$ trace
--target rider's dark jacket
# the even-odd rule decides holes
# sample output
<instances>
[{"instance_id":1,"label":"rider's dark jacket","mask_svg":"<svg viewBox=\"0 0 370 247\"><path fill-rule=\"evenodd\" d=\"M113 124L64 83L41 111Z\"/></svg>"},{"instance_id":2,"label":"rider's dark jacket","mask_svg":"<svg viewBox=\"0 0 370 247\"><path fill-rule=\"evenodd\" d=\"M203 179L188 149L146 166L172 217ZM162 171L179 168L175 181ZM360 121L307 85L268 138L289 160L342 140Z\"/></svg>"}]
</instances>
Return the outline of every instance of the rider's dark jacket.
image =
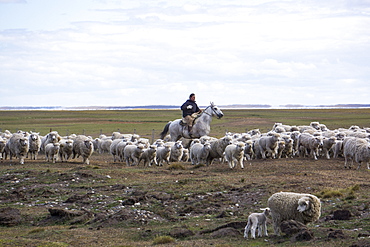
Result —
<instances>
[{"instance_id":1,"label":"rider's dark jacket","mask_svg":"<svg viewBox=\"0 0 370 247\"><path fill-rule=\"evenodd\" d=\"M183 117L187 117L185 116L190 115L192 114L200 111L200 110L198 106L195 101L193 101L189 99L181 106L181 109L183 113ZM191 107L188 106L191 105Z\"/></svg>"}]
</instances>

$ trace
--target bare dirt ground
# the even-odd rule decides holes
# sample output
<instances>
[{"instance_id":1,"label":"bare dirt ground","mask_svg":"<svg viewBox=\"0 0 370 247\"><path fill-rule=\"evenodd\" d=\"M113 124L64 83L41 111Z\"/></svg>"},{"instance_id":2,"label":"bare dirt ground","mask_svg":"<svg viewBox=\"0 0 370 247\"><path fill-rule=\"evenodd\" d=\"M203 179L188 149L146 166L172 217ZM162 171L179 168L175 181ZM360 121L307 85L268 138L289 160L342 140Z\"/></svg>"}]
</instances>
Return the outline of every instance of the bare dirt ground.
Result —
<instances>
[{"instance_id":1,"label":"bare dirt ground","mask_svg":"<svg viewBox=\"0 0 370 247\"><path fill-rule=\"evenodd\" d=\"M37 161L26 160L24 165L7 160L0 163L0 225L0 246L149 246L155 244L160 236L170 236L169 243L162 246L340 246L370 246L370 212L369 201L370 173L364 166L357 170L343 169L343 158L327 160L322 158L317 161L307 158L255 160L245 163L245 169L237 168L231 171L225 163L216 162L210 166L194 167L189 162L183 162L161 167L127 167L124 163L114 162L109 154L93 154L90 165L83 165L79 158L67 163L46 163L41 155ZM292 235L274 236L271 223L268 227L270 236L254 240L244 239L242 234L248 215L252 212L260 212L259 208L266 207L268 197L279 191L311 193L320 197L322 202L322 214L319 221L308 225L312 238L302 240ZM349 218L345 219L334 218L334 213L339 210L350 212Z\"/></svg>"}]
</instances>

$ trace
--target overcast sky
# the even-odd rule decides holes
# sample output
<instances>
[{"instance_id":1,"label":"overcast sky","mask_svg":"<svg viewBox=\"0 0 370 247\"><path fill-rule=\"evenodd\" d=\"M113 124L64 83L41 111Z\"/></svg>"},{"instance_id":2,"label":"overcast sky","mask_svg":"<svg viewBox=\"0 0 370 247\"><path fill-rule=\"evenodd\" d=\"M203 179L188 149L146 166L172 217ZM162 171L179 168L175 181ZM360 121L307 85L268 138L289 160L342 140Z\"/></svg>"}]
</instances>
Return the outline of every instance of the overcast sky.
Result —
<instances>
[{"instance_id":1,"label":"overcast sky","mask_svg":"<svg viewBox=\"0 0 370 247\"><path fill-rule=\"evenodd\" d=\"M0 83L1 87L0 106L96 106L169 105L181 105L192 92L196 93L198 105L206 105L213 100L217 105L236 104L267 104L275 106L289 104L317 105L322 104L370 104L370 0L307 0L303 1L235 0L170 1L136 0L0 0Z\"/></svg>"}]
</instances>

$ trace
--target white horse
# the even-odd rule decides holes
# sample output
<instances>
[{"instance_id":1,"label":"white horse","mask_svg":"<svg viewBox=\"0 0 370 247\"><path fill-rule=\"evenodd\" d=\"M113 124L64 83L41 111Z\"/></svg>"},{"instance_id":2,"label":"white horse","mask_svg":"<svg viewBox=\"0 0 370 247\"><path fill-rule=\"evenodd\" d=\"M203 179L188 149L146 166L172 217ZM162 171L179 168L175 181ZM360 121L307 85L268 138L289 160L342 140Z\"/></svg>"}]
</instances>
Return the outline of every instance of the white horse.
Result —
<instances>
[{"instance_id":1,"label":"white horse","mask_svg":"<svg viewBox=\"0 0 370 247\"><path fill-rule=\"evenodd\" d=\"M180 125L182 119L177 119L173 121L168 122L164 128L164 129L160 134L161 139L165 139L164 138L169 131L171 137L171 141L177 141L182 137L190 139L196 138L200 138L202 136L208 135L210 132L210 125L213 116L217 116L218 119L223 118L223 113L212 101L209 106L205 108L202 112L196 119L193 126L192 131L192 135L190 138L187 126Z\"/></svg>"}]
</instances>

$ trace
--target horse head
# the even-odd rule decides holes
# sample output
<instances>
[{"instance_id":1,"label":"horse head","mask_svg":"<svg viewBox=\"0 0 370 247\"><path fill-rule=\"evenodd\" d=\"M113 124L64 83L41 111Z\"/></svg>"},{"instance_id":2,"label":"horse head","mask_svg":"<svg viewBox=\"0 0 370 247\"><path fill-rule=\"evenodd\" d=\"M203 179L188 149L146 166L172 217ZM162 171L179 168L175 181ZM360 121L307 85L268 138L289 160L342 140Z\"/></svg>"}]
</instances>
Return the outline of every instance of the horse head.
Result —
<instances>
[{"instance_id":1,"label":"horse head","mask_svg":"<svg viewBox=\"0 0 370 247\"><path fill-rule=\"evenodd\" d=\"M210 102L210 107L212 110L212 114L216 115L218 119L222 118L224 115L220 109L212 102Z\"/></svg>"}]
</instances>

